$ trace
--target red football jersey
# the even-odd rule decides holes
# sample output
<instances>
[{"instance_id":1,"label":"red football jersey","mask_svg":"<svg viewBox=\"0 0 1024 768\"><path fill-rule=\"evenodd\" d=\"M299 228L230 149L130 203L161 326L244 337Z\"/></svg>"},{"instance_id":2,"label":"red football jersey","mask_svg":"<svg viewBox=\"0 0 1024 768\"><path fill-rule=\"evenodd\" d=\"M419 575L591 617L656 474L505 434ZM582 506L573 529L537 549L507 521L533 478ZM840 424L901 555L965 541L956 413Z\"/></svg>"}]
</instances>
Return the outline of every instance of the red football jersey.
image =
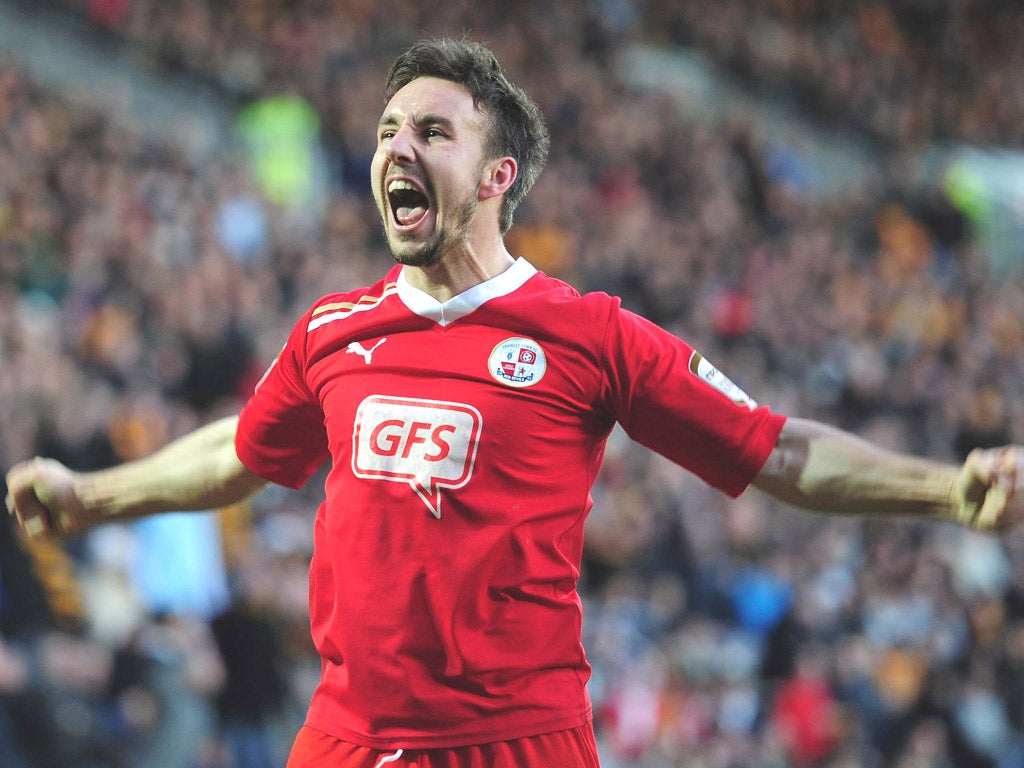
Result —
<instances>
[{"instance_id":1,"label":"red football jersey","mask_svg":"<svg viewBox=\"0 0 1024 768\"><path fill-rule=\"evenodd\" d=\"M519 259L512 269L442 304L408 284L398 265L373 287L322 298L303 317L241 414L237 438L238 457L254 472L281 485L298 488L329 458L325 501L317 512L310 580L311 631L322 660L322 677L310 706L307 724L341 739L366 746L447 747L511 739L583 725L591 716L586 686L590 670L581 643L582 604L576 590L591 488L602 462L605 440L616 421L634 438L734 496L744 490L770 453L785 419L755 404L688 345L601 293L583 295Z\"/></svg>"}]
</instances>

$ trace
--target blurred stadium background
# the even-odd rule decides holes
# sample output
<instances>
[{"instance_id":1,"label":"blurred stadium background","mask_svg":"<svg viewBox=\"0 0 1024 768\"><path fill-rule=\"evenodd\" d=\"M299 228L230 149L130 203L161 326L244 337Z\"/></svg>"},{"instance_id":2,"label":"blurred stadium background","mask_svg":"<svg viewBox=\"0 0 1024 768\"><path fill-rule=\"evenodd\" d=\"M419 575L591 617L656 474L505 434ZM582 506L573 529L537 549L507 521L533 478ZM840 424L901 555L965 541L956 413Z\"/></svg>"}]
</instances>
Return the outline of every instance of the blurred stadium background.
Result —
<instances>
[{"instance_id":1,"label":"blurred stadium background","mask_svg":"<svg viewBox=\"0 0 1024 768\"><path fill-rule=\"evenodd\" d=\"M604 289L692 343L762 403L844 426L893 447L956 461L972 446L1024 440L1024 4L999 0L419 0L0 0L0 470L39 452L84 470L139 456L214 417L236 411L302 311L320 294L372 281L389 265L366 184L384 73L393 57L417 37L470 33L493 47L515 79L542 104L554 137L550 166L520 211L509 248L583 290ZM1024 537L990 538L939 525L820 518L775 505L754 491L733 503L615 434L595 496L582 585L597 729L606 768L1024 767ZM297 494L269 489L244 507L108 527L73 542L27 544L0 525L0 765L7 768L251 768L281 766L319 670L306 630L306 572L318 483Z\"/></svg>"}]
</instances>

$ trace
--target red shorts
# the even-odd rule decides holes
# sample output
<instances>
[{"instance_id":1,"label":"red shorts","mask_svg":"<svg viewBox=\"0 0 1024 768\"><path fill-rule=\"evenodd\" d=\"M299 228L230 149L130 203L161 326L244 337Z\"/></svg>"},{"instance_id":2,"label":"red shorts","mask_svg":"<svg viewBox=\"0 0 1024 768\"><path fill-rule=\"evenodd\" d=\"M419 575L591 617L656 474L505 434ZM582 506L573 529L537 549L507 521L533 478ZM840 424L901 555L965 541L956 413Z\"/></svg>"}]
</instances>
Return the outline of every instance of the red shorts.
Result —
<instances>
[{"instance_id":1,"label":"red shorts","mask_svg":"<svg viewBox=\"0 0 1024 768\"><path fill-rule=\"evenodd\" d=\"M600 768L592 725L588 724L574 729L484 745L450 748L378 750L347 743L308 726L303 726L297 735L286 768L522 768L526 766L557 766L561 768Z\"/></svg>"}]
</instances>

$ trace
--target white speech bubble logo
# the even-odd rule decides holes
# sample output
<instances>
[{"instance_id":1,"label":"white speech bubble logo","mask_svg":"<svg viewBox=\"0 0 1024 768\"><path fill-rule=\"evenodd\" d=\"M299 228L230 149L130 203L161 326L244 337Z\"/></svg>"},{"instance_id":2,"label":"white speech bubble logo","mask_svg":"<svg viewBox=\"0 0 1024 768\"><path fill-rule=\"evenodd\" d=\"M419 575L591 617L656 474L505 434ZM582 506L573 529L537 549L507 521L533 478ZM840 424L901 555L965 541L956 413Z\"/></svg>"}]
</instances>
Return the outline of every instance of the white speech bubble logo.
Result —
<instances>
[{"instance_id":1,"label":"white speech bubble logo","mask_svg":"<svg viewBox=\"0 0 1024 768\"><path fill-rule=\"evenodd\" d=\"M472 474L482 425L482 416L476 408L464 404L441 401L374 395L363 400L358 407L354 424L352 470L358 478L385 480L408 483L435 517L441 519L441 487L455 489L465 486Z\"/></svg>"}]
</instances>

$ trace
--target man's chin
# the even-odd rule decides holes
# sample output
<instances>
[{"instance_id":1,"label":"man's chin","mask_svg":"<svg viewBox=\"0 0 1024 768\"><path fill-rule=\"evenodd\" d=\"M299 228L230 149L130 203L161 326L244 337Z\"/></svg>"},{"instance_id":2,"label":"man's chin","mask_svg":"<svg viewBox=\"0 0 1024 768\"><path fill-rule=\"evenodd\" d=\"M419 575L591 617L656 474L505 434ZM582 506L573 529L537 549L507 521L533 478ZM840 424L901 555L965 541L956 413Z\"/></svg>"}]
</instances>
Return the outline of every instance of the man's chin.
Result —
<instances>
[{"instance_id":1,"label":"man's chin","mask_svg":"<svg viewBox=\"0 0 1024 768\"><path fill-rule=\"evenodd\" d=\"M393 258L396 262L405 266L420 267L428 267L438 263L440 256L440 250L433 241L415 245L403 243L388 243Z\"/></svg>"}]
</instances>

